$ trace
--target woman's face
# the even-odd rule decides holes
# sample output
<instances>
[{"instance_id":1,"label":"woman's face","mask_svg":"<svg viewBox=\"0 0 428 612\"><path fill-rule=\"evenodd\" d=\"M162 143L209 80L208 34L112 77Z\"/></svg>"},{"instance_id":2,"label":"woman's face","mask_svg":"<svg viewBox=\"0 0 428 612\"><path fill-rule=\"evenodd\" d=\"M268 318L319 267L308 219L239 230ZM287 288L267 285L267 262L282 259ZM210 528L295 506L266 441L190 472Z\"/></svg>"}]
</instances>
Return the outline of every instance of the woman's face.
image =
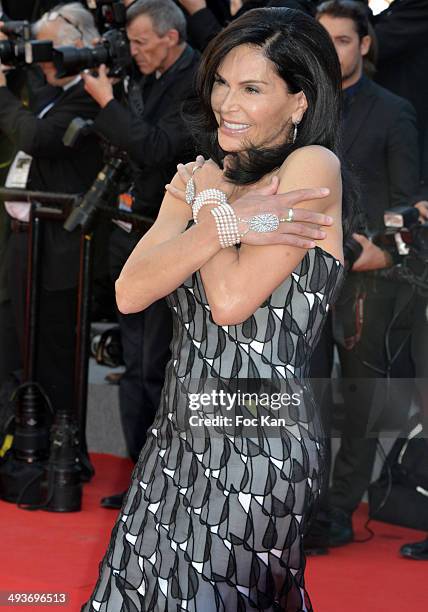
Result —
<instances>
[{"instance_id":1,"label":"woman's face","mask_svg":"<svg viewBox=\"0 0 428 612\"><path fill-rule=\"evenodd\" d=\"M270 147L284 143L291 138L292 121L300 121L307 107L306 98L302 91L292 95L288 91L287 85L278 75L271 61L267 59L259 48L248 45L242 45L230 51L218 68L211 96L211 105L218 124L218 142L223 151L236 152L248 149L250 145L259 148Z\"/></svg>"}]
</instances>

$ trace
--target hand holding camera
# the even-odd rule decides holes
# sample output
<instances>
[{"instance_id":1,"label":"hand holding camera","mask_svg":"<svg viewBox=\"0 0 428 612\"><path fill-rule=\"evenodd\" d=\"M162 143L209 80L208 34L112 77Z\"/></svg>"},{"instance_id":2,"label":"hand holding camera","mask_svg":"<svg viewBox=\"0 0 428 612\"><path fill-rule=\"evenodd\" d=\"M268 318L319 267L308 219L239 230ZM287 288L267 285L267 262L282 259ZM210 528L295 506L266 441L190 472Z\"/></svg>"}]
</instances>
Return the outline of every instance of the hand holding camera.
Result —
<instances>
[{"instance_id":1,"label":"hand holding camera","mask_svg":"<svg viewBox=\"0 0 428 612\"><path fill-rule=\"evenodd\" d=\"M107 69L104 63L99 67L98 74L98 78L92 75L89 70L85 70L82 74L82 78L85 84L85 89L98 104L103 109L110 101L114 99L113 88L113 80L107 76Z\"/></svg>"},{"instance_id":2,"label":"hand holding camera","mask_svg":"<svg viewBox=\"0 0 428 612\"><path fill-rule=\"evenodd\" d=\"M365 236L360 234L354 233L352 238L361 245L362 249L361 253L352 266L352 272L364 272L382 269L390 267L392 265L392 261L388 253L377 246Z\"/></svg>"}]
</instances>

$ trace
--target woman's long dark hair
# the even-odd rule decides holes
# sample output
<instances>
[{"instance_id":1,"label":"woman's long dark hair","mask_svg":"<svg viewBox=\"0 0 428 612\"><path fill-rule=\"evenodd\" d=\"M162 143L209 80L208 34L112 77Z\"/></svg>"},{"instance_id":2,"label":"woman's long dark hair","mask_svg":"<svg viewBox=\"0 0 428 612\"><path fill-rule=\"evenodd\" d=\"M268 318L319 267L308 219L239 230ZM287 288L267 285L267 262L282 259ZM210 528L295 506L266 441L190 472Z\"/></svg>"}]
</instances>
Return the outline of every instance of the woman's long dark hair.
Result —
<instances>
[{"instance_id":1,"label":"woman's long dark hair","mask_svg":"<svg viewBox=\"0 0 428 612\"><path fill-rule=\"evenodd\" d=\"M234 164L224 174L232 183L241 185L255 183L267 174L280 167L291 152L301 147L316 144L326 147L340 157L341 73L336 51L326 30L311 17L298 10L279 8L262 8L252 10L235 20L211 41L205 51L198 71L196 84L199 106L191 121L199 152L211 158L221 166L226 153L219 146L217 134L218 125L211 106L211 94L219 66L229 52L238 46L247 44L260 48L274 66L278 74L286 83L291 93L304 92L308 103L308 107L299 126L296 141L291 143L288 131L284 136L283 144L269 148L249 147L246 156L234 155ZM346 233L352 230L355 202L355 190L344 172L343 226Z\"/></svg>"}]
</instances>

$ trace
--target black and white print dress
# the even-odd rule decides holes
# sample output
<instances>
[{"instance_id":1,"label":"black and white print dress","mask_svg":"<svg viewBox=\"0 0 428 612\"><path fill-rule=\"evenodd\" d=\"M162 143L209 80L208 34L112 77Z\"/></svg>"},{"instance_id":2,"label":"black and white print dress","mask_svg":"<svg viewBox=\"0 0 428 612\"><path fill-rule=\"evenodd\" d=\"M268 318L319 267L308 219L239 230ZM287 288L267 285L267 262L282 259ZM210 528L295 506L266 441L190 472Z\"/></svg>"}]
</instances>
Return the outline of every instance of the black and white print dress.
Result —
<instances>
[{"instance_id":1,"label":"black and white print dress","mask_svg":"<svg viewBox=\"0 0 428 612\"><path fill-rule=\"evenodd\" d=\"M323 479L324 445L315 403L305 381L310 358L331 304L343 277L343 268L338 260L317 246L308 252L294 271L247 321L239 325L219 326L213 322L200 274L196 273L167 298L175 319L171 361L168 365L160 407L134 470L130 487L113 530L109 547L100 565L99 579L89 601L82 608L82 612L231 612L256 610L297 612L313 610L305 588L302 537ZM214 382L227 386L248 381L271 380L273 385L303 384L304 400L297 408L288 410L286 426L253 428L247 436L244 429L231 431L224 427L189 427L189 392L202 391Z\"/></svg>"}]
</instances>

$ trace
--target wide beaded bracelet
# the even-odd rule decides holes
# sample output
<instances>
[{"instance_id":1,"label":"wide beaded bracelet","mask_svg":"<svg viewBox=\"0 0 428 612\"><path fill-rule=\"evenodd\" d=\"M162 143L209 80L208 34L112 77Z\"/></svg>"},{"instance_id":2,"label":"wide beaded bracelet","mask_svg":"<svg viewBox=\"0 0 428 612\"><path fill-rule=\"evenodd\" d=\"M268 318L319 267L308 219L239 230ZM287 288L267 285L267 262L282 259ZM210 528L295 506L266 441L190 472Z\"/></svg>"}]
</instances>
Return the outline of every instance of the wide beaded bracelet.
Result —
<instances>
[{"instance_id":1,"label":"wide beaded bracelet","mask_svg":"<svg viewBox=\"0 0 428 612\"><path fill-rule=\"evenodd\" d=\"M211 204L216 204L220 205L228 203L227 199L227 195L222 191L214 188L210 188L202 191L196 197L193 201L192 205L192 209L193 217L195 224L197 224L197 217L200 210L204 205Z\"/></svg>"},{"instance_id":2,"label":"wide beaded bracelet","mask_svg":"<svg viewBox=\"0 0 428 612\"><path fill-rule=\"evenodd\" d=\"M210 210L215 219L220 245L223 248L230 247L240 243L240 235L238 227L238 219L232 207L227 203L223 203Z\"/></svg>"}]
</instances>

